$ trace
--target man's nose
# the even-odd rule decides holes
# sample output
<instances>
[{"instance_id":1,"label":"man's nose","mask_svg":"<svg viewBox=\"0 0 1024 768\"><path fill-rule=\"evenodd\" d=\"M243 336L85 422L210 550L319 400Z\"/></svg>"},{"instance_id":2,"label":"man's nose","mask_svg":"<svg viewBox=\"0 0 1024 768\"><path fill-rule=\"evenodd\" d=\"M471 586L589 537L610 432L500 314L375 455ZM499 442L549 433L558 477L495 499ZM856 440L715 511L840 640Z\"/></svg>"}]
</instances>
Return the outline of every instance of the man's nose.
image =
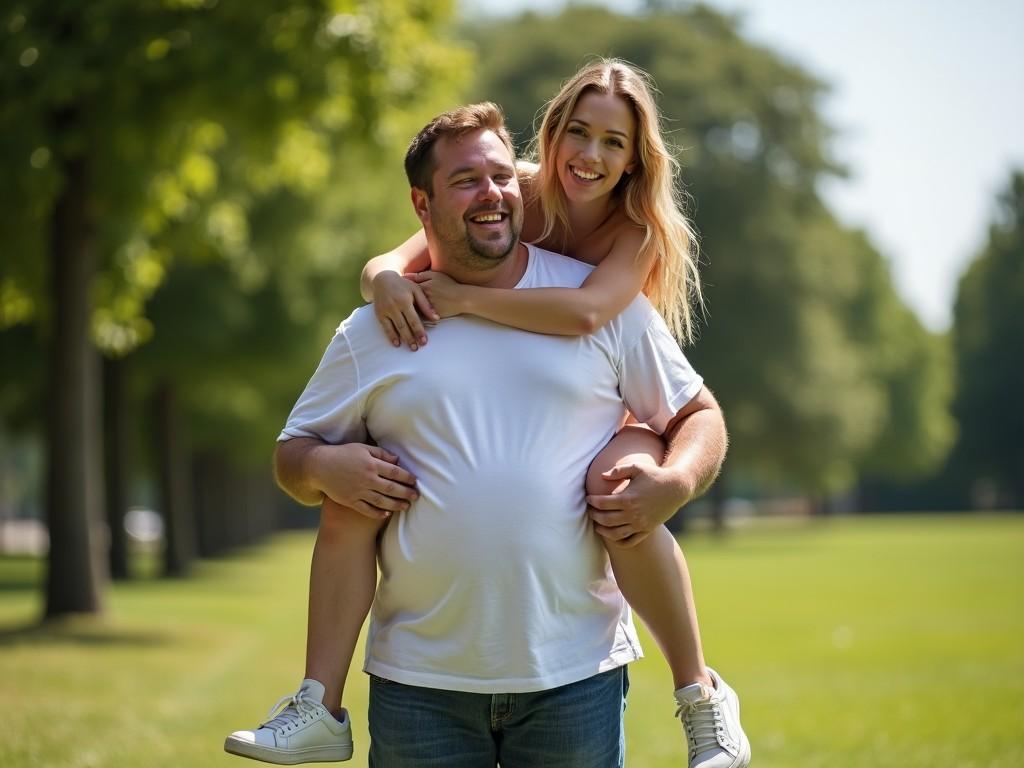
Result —
<instances>
[{"instance_id":1,"label":"man's nose","mask_svg":"<svg viewBox=\"0 0 1024 768\"><path fill-rule=\"evenodd\" d=\"M480 198L487 200L501 200L501 191L494 179L488 177L485 179L480 192Z\"/></svg>"}]
</instances>

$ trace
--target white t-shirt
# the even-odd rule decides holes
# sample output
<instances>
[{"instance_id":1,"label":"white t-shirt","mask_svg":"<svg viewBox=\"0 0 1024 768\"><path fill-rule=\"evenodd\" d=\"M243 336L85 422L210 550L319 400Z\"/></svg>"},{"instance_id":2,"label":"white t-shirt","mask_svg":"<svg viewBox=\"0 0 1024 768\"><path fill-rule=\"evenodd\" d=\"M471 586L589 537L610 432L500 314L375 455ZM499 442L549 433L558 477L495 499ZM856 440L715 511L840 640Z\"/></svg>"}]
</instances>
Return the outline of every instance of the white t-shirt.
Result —
<instances>
[{"instance_id":1,"label":"white t-shirt","mask_svg":"<svg viewBox=\"0 0 1024 768\"><path fill-rule=\"evenodd\" d=\"M331 443L375 441L417 477L420 497L407 512L394 516L380 542L381 578L372 608L365 671L405 684L477 693L528 692L565 685L635 660L642 655L628 609L614 581L605 551L585 513L585 477L589 464L620 426L626 409L659 432L703 385L646 299L640 296L616 319L594 334L580 337L533 334L467 315L444 319L431 330L428 344L416 352L390 345L369 306L360 308L343 322L278 438L315 437ZM592 269L580 262L530 246L528 266L517 287L577 287Z\"/></svg>"}]
</instances>

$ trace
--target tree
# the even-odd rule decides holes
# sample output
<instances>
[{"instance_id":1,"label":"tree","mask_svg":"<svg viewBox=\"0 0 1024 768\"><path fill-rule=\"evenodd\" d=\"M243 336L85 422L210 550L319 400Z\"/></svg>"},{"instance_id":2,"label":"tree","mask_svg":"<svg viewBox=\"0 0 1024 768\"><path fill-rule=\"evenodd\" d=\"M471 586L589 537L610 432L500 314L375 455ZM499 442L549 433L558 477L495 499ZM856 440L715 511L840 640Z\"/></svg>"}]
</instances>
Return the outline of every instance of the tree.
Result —
<instances>
[{"instance_id":1,"label":"tree","mask_svg":"<svg viewBox=\"0 0 1024 768\"><path fill-rule=\"evenodd\" d=\"M598 8L571 7L557 16L525 14L506 23L481 25L472 32L480 48L488 51L474 92L501 102L523 144L542 106L587 57L610 54L633 62L654 75L668 135L679 147L684 179L703 246L702 268L708 312L698 343L688 352L724 406L732 439L727 469L763 483L795 487L822 497L852 487L869 456L884 447L890 458L898 453L897 436L888 427L899 408L900 445L925 439L932 447L914 456L922 466L940 462L950 439L941 353L895 294L887 266L861 233L844 228L826 208L817 191L820 180L844 172L829 155L831 130L819 114L826 85L782 57L743 38L737 20L700 5L674 10L669 3L654 3L634 18ZM883 346L910 353L926 363L913 369L896 354L878 354Z\"/></svg>"},{"instance_id":2,"label":"tree","mask_svg":"<svg viewBox=\"0 0 1024 768\"><path fill-rule=\"evenodd\" d=\"M977 500L988 505L1003 505L1016 508L1024 504L1024 404L1020 398L1024 387L1024 192L1024 172L1017 171L1012 174L1006 190L1000 197L997 217L991 226L987 245L961 278L954 310L953 338L956 361L957 389L954 409L961 429L955 455L975 492Z\"/></svg>"},{"instance_id":3,"label":"tree","mask_svg":"<svg viewBox=\"0 0 1024 768\"><path fill-rule=\"evenodd\" d=\"M172 246L195 247L195 233L206 230L211 250L225 258L260 266L236 236L252 201L283 185L313 190L330 176L330 147L346 141L373 143L407 113L388 105L418 102L417 89L458 68L465 60L433 35L451 8L402 2L284 2L218 3L214 0L104 0L90 3L33 1L7 12L0 55L8 65L0 69L0 128L5 138L0 160L6 182L0 194L0 227L5 233L4 273L0 278L0 320L4 326L38 322L50 348L47 509L51 538L45 614L100 611L103 579L97 523L101 516L99 348L121 355L146 340L153 331L142 309L180 252Z\"/></svg>"},{"instance_id":4,"label":"tree","mask_svg":"<svg viewBox=\"0 0 1024 768\"><path fill-rule=\"evenodd\" d=\"M304 151L274 161L281 167L254 169L246 158L224 159L218 197L203 231L195 232L195 222L180 222L165 232L163 247L181 254L146 309L154 335L132 360L141 390L175 390L180 451L163 466L184 475L184 482L162 484L172 492L164 507L179 510L180 528L197 530L199 554L212 555L262 537L275 525L271 509L248 503L251 496L274 500L266 459L286 415L339 321L360 300L357 289L358 272L365 259L403 238L415 226L400 160L409 137L423 122L456 99L465 60L460 48L435 40L418 42L408 29L405 37L390 42L392 50L378 52L385 67L391 57L406 58L408 45L418 50L417 79L411 92L379 96L376 128L367 136L326 133L301 145ZM231 492L255 484L261 494ZM223 238L209 237L210 229L225 233ZM248 180L258 174L262 183L254 186Z\"/></svg>"}]
</instances>

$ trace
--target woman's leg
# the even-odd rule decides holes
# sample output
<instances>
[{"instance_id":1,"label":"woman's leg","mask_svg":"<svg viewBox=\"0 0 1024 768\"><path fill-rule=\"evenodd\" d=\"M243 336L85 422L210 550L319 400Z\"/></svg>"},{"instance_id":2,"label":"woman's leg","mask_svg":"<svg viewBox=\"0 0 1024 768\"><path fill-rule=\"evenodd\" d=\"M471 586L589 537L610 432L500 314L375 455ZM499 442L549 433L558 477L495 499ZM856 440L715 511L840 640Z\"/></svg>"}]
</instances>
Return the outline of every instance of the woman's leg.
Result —
<instances>
[{"instance_id":1,"label":"woman's leg","mask_svg":"<svg viewBox=\"0 0 1024 768\"><path fill-rule=\"evenodd\" d=\"M339 715L345 681L361 629L373 600L377 577L377 536L385 521L370 518L325 498L321 513L321 519L311 562L305 677L321 682L325 686L324 705L335 715Z\"/></svg>"},{"instance_id":2,"label":"woman's leg","mask_svg":"<svg viewBox=\"0 0 1024 768\"><path fill-rule=\"evenodd\" d=\"M704 660L691 582L685 559L674 537L664 526L660 527L635 547L626 547L610 541L605 542L618 585L626 599L651 632L668 663L677 689L695 682L712 685ZM588 494L605 495L622 489L628 481L608 481L600 474L619 463L648 462L660 464L664 456L665 444L661 437L649 429L639 425L626 425L595 458L588 472L586 487Z\"/></svg>"}]
</instances>

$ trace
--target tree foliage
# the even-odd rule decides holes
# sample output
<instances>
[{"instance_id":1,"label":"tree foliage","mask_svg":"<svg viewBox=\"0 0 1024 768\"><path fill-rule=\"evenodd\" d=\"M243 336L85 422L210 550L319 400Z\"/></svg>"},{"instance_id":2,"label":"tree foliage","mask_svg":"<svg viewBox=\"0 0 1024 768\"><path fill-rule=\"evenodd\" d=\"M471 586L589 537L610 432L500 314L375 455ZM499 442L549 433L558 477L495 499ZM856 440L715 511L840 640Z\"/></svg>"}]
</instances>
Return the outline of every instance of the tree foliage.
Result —
<instances>
[{"instance_id":1,"label":"tree foliage","mask_svg":"<svg viewBox=\"0 0 1024 768\"><path fill-rule=\"evenodd\" d=\"M702 239L704 281L708 315L698 343L689 352L723 404L732 436L730 467L763 482L782 483L820 494L847 490L863 470L895 474L926 471L943 458L953 432L947 411L949 384L940 346L895 295L887 264L861 233L842 226L826 208L817 191L821 179L844 173L830 153L831 130L819 113L826 85L776 53L745 40L736 19L702 6L675 9L656 3L640 16L624 16L606 9L573 7L556 16L525 14L506 23L484 22L472 30L480 48L487 51L474 93L501 102L522 145L530 138L544 104L583 62L596 55L623 57L651 73L657 83L667 136L678 148L693 216Z\"/></svg>"},{"instance_id":2,"label":"tree foliage","mask_svg":"<svg viewBox=\"0 0 1024 768\"><path fill-rule=\"evenodd\" d=\"M985 502L1015 507L1024 504L1024 404L1020 395L1024 390L1024 221L1024 171L1013 172L1006 190L1001 196L997 218L990 228L988 244L961 279L954 311L954 346L956 358L957 389L955 411L960 423L960 434L956 454L971 478L983 486L975 489L991 497Z\"/></svg>"},{"instance_id":3,"label":"tree foliage","mask_svg":"<svg viewBox=\"0 0 1024 768\"><path fill-rule=\"evenodd\" d=\"M98 307L92 324L97 343L105 350L123 354L147 339L152 330L143 307L174 259L224 259L250 284L275 267L302 266L304 256L259 247L261 221L282 230L270 207L285 197L309 200L346 173L335 165L359 154L337 152L351 142L364 147L390 146L443 98L445 105L468 60L463 49L437 35L452 11L446 3L323 1L238 4L204 0L102 0L94 3L18 3L6 13L2 56L0 126L5 137L0 164L8 181L0 192L0 227L5 232L4 271L0 285L0 328L47 317L46 254L50 217L63 183L66 157L85 157L91 170L90 207L96 219L103 271L93 289Z\"/></svg>"}]
</instances>

